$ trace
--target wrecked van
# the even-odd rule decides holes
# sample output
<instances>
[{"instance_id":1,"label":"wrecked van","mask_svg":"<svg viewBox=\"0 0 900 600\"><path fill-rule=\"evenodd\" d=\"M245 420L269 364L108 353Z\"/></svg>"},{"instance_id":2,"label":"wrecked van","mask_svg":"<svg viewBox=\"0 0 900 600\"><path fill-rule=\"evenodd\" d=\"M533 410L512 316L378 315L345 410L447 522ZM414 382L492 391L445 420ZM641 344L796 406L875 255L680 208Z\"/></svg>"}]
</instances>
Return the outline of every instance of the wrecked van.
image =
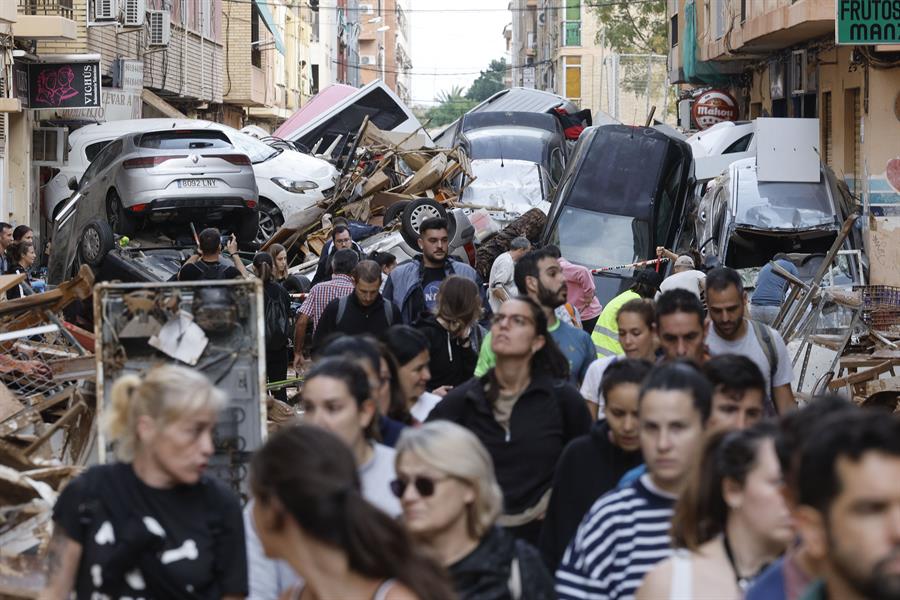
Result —
<instances>
[{"instance_id":1,"label":"wrecked van","mask_svg":"<svg viewBox=\"0 0 900 600\"><path fill-rule=\"evenodd\" d=\"M582 134L566 168L552 206L541 242L557 245L568 260L592 269L609 269L595 276L597 298L604 304L632 284L633 268L625 265L654 258L656 246L678 247L683 236L687 199L694 184L693 159L689 145L652 128L616 125L587 128Z\"/></svg>"}]
</instances>

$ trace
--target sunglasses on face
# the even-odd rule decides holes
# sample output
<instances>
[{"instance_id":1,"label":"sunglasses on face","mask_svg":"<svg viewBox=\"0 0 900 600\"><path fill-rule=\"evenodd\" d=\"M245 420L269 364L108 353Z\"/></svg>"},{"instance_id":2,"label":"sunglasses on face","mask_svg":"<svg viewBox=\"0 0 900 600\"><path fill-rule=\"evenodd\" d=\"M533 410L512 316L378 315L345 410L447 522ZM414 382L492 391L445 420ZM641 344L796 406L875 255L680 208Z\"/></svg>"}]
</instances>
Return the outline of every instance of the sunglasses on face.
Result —
<instances>
[{"instance_id":1,"label":"sunglasses on face","mask_svg":"<svg viewBox=\"0 0 900 600\"><path fill-rule=\"evenodd\" d=\"M417 476L411 481L403 479L395 479L390 483L390 487L394 495L398 498L402 498L409 484L412 483L420 497L425 498L434 495L436 483L442 481L447 478L433 478L422 476Z\"/></svg>"}]
</instances>

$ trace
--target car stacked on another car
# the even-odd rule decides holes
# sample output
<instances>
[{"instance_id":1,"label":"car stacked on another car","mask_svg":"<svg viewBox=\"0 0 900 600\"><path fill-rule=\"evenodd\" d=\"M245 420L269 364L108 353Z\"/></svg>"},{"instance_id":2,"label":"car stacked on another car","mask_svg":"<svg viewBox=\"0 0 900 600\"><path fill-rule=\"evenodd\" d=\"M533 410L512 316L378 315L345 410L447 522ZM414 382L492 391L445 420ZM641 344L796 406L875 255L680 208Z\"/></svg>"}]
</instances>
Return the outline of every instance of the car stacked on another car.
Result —
<instances>
[{"instance_id":1,"label":"car stacked on another car","mask_svg":"<svg viewBox=\"0 0 900 600\"><path fill-rule=\"evenodd\" d=\"M170 129L124 135L110 142L97 154L77 184L72 180L74 194L56 214L50 263L49 281L57 282L70 275L76 262L98 267L114 243L114 234L130 237L150 228L153 237L165 232L172 238L189 230L191 223L199 227L214 225L234 234L243 245L251 244L257 235L259 214L258 191L250 157L234 148L223 132L209 129Z\"/></svg>"}]
</instances>

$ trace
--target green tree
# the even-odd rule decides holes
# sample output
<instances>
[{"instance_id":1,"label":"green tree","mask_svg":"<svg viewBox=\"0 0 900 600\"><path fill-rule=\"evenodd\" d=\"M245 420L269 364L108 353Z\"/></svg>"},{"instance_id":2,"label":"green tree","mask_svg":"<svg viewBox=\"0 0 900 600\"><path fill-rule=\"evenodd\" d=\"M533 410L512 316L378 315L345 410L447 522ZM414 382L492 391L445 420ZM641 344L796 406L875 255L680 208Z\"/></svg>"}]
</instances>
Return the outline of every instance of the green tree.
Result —
<instances>
[{"instance_id":1,"label":"green tree","mask_svg":"<svg viewBox=\"0 0 900 600\"><path fill-rule=\"evenodd\" d=\"M476 101L468 99L465 95L465 89L459 86L454 86L448 91L444 91L439 94L436 99L438 104L428 109L426 113L426 118L430 120L429 127L440 127L450 124L476 105Z\"/></svg>"},{"instance_id":2,"label":"green tree","mask_svg":"<svg viewBox=\"0 0 900 600\"><path fill-rule=\"evenodd\" d=\"M466 98L480 103L505 88L503 81L504 76L508 68L504 58L498 60L492 60L487 70L482 70L479 75L467 91Z\"/></svg>"},{"instance_id":3,"label":"green tree","mask_svg":"<svg viewBox=\"0 0 900 600\"><path fill-rule=\"evenodd\" d=\"M601 31L596 38L599 43L604 30L606 42L615 52L625 54L645 54L649 53L663 55L667 53L666 0L647 0L633 3L620 2L597 6L593 10L601 26Z\"/></svg>"}]
</instances>

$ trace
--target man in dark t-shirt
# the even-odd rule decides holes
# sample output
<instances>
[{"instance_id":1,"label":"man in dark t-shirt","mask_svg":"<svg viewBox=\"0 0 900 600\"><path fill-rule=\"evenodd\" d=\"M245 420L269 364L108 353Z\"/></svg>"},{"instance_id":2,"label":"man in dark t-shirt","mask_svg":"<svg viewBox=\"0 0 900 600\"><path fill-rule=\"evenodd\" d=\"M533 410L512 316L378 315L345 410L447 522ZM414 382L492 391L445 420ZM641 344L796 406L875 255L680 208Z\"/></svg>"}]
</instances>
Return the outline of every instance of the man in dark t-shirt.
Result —
<instances>
[{"instance_id":1,"label":"man in dark t-shirt","mask_svg":"<svg viewBox=\"0 0 900 600\"><path fill-rule=\"evenodd\" d=\"M217 228L207 228L199 233L199 253L189 258L178 273L178 281L192 281L211 280L234 279L246 277L247 273L243 263L237 253L237 240L233 234L229 240L226 249L229 253L234 265L228 265L221 261L222 246L221 241L221 234Z\"/></svg>"}]
</instances>

